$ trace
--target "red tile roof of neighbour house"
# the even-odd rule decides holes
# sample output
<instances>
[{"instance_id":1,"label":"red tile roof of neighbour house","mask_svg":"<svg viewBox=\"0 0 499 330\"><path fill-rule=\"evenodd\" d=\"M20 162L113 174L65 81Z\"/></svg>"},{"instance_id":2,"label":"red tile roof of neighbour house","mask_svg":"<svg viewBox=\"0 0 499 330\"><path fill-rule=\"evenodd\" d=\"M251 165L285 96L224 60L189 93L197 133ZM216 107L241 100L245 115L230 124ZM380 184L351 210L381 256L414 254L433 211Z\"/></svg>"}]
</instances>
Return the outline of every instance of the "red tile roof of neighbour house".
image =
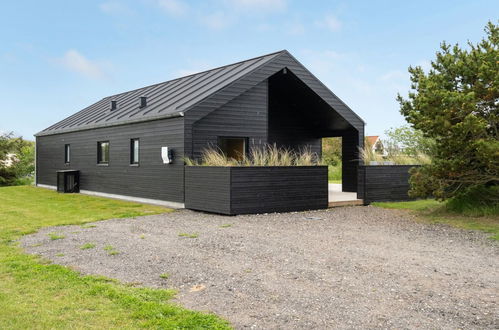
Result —
<instances>
[{"instance_id":1,"label":"red tile roof of neighbour house","mask_svg":"<svg viewBox=\"0 0 499 330\"><path fill-rule=\"evenodd\" d=\"M374 146L377 141L379 140L379 136L366 136L366 139L369 145Z\"/></svg>"}]
</instances>

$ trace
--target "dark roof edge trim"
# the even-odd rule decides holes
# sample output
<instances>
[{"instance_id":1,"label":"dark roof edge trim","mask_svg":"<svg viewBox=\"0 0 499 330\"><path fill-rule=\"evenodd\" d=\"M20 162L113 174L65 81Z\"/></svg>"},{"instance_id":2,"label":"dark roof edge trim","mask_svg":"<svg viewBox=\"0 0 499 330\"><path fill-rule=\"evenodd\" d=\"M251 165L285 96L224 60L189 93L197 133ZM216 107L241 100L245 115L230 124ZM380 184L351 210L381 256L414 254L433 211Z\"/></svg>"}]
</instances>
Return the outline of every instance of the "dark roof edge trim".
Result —
<instances>
[{"instance_id":1,"label":"dark roof edge trim","mask_svg":"<svg viewBox=\"0 0 499 330\"><path fill-rule=\"evenodd\" d=\"M142 119L136 119L114 123L101 123L89 126L69 128L67 129L55 131L54 132L48 131L41 131L33 135L36 137L54 135L68 133L72 132L90 130L100 128L102 128L132 124L152 121L164 119L169 119L174 118L183 117L184 115L183 111L179 111L177 112L153 117L149 117Z\"/></svg>"},{"instance_id":2,"label":"dark roof edge trim","mask_svg":"<svg viewBox=\"0 0 499 330\"><path fill-rule=\"evenodd\" d=\"M227 88L229 88L235 84L241 79L253 73L260 68L265 65L272 61L277 59L285 53L290 53L286 50L282 50L280 51L261 56L262 57L279 54L273 58L269 59L265 62L261 64L245 74L245 75L237 79L226 85L221 87L197 102L183 109L182 112L186 112L197 106L201 103L210 98L217 93ZM241 92L241 93L234 97L234 98L244 93L250 89L255 86L253 86ZM231 100L227 100L224 104L228 103ZM255 59L260 57L249 59L251 60ZM261 81L270 78L267 77ZM222 106L224 105L219 105Z\"/></svg>"},{"instance_id":3,"label":"dark roof edge trim","mask_svg":"<svg viewBox=\"0 0 499 330\"><path fill-rule=\"evenodd\" d=\"M290 53L286 50L284 50L288 55L298 63L314 78L328 91L339 101L348 109L349 109L365 126L366 122L346 104L330 89L319 79L311 72L299 61Z\"/></svg>"}]
</instances>

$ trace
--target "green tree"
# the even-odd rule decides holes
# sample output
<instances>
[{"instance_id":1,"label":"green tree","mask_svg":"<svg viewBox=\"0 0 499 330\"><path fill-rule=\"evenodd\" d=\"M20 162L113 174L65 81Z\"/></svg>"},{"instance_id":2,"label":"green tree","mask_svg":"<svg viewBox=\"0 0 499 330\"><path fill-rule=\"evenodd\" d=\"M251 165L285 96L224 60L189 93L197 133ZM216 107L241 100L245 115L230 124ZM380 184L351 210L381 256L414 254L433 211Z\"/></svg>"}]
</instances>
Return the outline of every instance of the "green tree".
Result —
<instances>
[{"instance_id":1,"label":"green tree","mask_svg":"<svg viewBox=\"0 0 499 330\"><path fill-rule=\"evenodd\" d=\"M322 158L325 164L333 166L336 166L341 163L342 157L342 141L341 137L334 137L330 138L322 138Z\"/></svg>"},{"instance_id":2,"label":"green tree","mask_svg":"<svg viewBox=\"0 0 499 330\"><path fill-rule=\"evenodd\" d=\"M476 45L469 42L466 50L457 45L451 46L444 42L431 65L431 69L426 73L420 66L408 68L411 75L411 89L407 99L398 95L401 112L414 128L421 131L423 135L436 141L432 153L432 163L414 171L411 180L413 188L411 194L417 196L432 195L440 199L446 199L464 194L479 187L488 187L497 188L499 182L499 139L498 135L499 115L499 27L489 21L485 29L486 37ZM496 188L488 190L498 192Z\"/></svg>"},{"instance_id":3,"label":"green tree","mask_svg":"<svg viewBox=\"0 0 499 330\"><path fill-rule=\"evenodd\" d=\"M388 138L385 142L384 140L385 148L389 154L399 152L412 157L417 157L421 154L429 155L434 145L433 139L424 136L421 130L417 130L412 127L407 125L396 128L392 128L384 132Z\"/></svg>"},{"instance_id":4,"label":"green tree","mask_svg":"<svg viewBox=\"0 0 499 330\"><path fill-rule=\"evenodd\" d=\"M14 137L13 133L4 133L0 135L0 186L26 184L31 183L34 170L34 142L24 140L20 137Z\"/></svg>"}]
</instances>

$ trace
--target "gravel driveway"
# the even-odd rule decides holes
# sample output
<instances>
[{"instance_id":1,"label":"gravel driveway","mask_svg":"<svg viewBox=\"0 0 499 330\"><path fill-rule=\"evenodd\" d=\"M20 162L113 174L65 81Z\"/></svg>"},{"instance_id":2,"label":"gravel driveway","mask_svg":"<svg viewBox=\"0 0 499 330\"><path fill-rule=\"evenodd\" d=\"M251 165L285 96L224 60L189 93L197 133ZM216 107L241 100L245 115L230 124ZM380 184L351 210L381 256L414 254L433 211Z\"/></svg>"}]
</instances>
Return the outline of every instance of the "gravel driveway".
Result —
<instances>
[{"instance_id":1,"label":"gravel driveway","mask_svg":"<svg viewBox=\"0 0 499 330\"><path fill-rule=\"evenodd\" d=\"M178 289L178 303L192 309L211 311L231 321L236 328L277 329L348 328L430 328L447 329L498 328L499 264L499 244L488 239L481 233L419 223L411 216L403 212L372 207L349 207L321 211L228 217L183 210L167 214L97 222L90 228L71 226L48 228L22 239L22 244L29 253L39 254L59 264L70 266L85 274L98 274L145 286ZM51 240L49 233L61 234L66 238Z\"/></svg>"}]
</instances>

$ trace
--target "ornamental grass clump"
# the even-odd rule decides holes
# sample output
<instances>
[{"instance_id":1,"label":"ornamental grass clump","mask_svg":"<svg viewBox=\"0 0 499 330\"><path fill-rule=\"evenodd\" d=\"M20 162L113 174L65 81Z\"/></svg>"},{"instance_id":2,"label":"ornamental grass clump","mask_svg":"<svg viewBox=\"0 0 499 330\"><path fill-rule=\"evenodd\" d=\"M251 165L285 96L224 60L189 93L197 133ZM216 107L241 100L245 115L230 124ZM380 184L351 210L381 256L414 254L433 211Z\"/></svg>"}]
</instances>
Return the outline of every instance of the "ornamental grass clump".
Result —
<instances>
[{"instance_id":1,"label":"ornamental grass clump","mask_svg":"<svg viewBox=\"0 0 499 330\"><path fill-rule=\"evenodd\" d=\"M286 148L279 148L275 145L268 145L264 147L251 149L248 156L244 155L238 159L229 157L217 148L208 148L202 151L201 160L193 160L189 158L184 158L186 165L191 166L311 166L320 165L319 157L309 149L305 148L297 152Z\"/></svg>"},{"instance_id":2,"label":"ornamental grass clump","mask_svg":"<svg viewBox=\"0 0 499 330\"><path fill-rule=\"evenodd\" d=\"M383 155L373 150L370 146L366 144L363 148L359 148L359 155L361 159L365 165L371 165L371 162L378 162L381 166L385 161L394 165L423 165L431 163L431 158L427 155L423 153L418 153L415 155L410 155L403 152L392 152L387 155Z\"/></svg>"}]
</instances>

